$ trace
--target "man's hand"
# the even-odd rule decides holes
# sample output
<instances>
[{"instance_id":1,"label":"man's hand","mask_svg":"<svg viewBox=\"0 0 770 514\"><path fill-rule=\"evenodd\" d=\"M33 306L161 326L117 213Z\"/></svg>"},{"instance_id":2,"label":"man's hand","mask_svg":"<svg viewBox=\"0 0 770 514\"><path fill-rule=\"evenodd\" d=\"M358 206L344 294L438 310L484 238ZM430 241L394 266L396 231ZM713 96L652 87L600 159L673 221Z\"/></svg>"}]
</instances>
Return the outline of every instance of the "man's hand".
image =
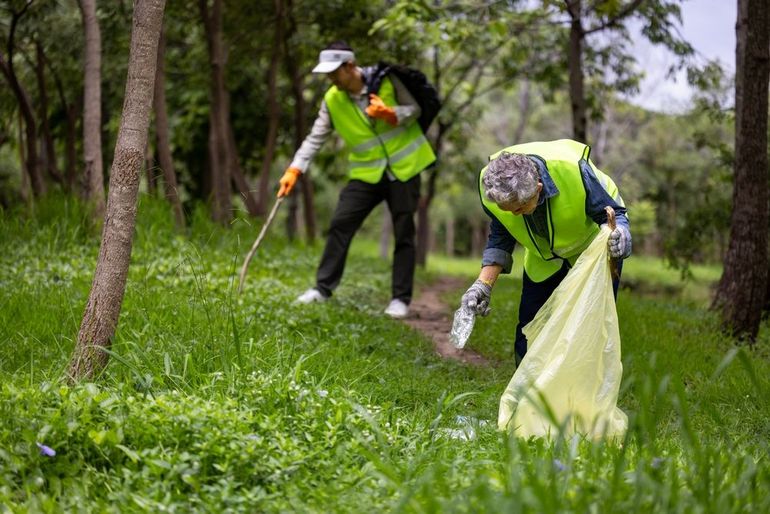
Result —
<instances>
[{"instance_id":1,"label":"man's hand","mask_svg":"<svg viewBox=\"0 0 770 514\"><path fill-rule=\"evenodd\" d=\"M473 312L478 315L487 316L491 310L489 306L491 298L491 285L478 278L470 287L462 297L461 302L461 306Z\"/></svg>"},{"instance_id":2,"label":"man's hand","mask_svg":"<svg viewBox=\"0 0 770 514\"><path fill-rule=\"evenodd\" d=\"M297 181L299 176L302 173L300 169L293 167L289 167L285 172L279 182L280 186L277 196L278 198L286 196L290 194L295 185Z\"/></svg>"},{"instance_id":3,"label":"man's hand","mask_svg":"<svg viewBox=\"0 0 770 514\"><path fill-rule=\"evenodd\" d=\"M632 242L631 235L627 227L623 225L618 225L610 234L608 242L610 257L618 259L624 259L630 256L632 251Z\"/></svg>"},{"instance_id":4,"label":"man's hand","mask_svg":"<svg viewBox=\"0 0 770 514\"><path fill-rule=\"evenodd\" d=\"M366 114L371 117L381 119L393 126L397 125L397 117L393 108L387 106L377 94L369 94L370 104L366 109Z\"/></svg>"}]
</instances>

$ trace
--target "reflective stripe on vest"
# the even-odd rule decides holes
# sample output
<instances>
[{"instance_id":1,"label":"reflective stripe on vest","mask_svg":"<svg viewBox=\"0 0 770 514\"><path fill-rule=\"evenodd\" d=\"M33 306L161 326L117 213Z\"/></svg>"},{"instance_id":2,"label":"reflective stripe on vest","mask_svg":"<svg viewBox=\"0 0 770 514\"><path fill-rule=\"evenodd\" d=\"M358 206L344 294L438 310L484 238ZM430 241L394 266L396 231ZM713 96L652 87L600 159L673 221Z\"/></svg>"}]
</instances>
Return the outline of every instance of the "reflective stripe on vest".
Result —
<instances>
[{"instance_id":1,"label":"reflective stripe on vest","mask_svg":"<svg viewBox=\"0 0 770 514\"><path fill-rule=\"evenodd\" d=\"M497 204L487 199L483 193L482 178L487 168L480 170L479 185L482 202L487 208L525 249L524 268L529 278L536 282L542 282L558 271L566 259L571 266L598 233L599 228L585 213L586 194L581 175L581 166L589 166L611 196L619 197L616 186L609 177L592 166L589 159L590 147L572 140L559 140L548 142L537 142L511 146L491 156L490 160L496 157L503 151L528 155L543 162L560 192L545 201L546 217L548 228L547 239L534 233L524 216L517 216L499 208Z\"/></svg>"},{"instance_id":2,"label":"reflective stripe on vest","mask_svg":"<svg viewBox=\"0 0 770 514\"><path fill-rule=\"evenodd\" d=\"M393 127L382 120L368 118L357 104L356 105L347 93L332 86L324 96L334 127L349 147L349 178L371 183L379 183L386 168L390 169L398 180L407 181L435 161L435 154L416 121L411 122L404 126ZM395 92L391 81L385 77L379 91L379 96L386 105L396 105Z\"/></svg>"}]
</instances>

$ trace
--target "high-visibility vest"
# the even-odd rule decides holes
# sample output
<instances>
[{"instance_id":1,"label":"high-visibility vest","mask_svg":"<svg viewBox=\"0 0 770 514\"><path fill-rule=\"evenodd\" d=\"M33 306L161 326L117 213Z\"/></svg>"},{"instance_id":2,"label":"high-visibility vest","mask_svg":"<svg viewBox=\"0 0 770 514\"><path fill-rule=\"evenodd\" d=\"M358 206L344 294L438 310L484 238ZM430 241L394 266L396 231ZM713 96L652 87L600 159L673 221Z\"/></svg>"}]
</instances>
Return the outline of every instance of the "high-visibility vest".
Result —
<instances>
[{"instance_id":1,"label":"high-visibility vest","mask_svg":"<svg viewBox=\"0 0 770 514\"><path fill-rule=\"evenodd\" d=\"M435 161L435 155L428 141L416 121L394 127L383 120L369 118L346 92L332 86L324 96L334 127L345 142L349 150L348 158L349 178L374 184L380 181L386 168L388 167L399 181L409 180ZM383 80L378 94L385 104L389 106L397 105L393 83L387 77Z\"/></svg>"},{"instance_id":2,"label":"high-visibility vest","mask_svg":"<svg viewBox=\"0 0 770 514\"><path fill-rule=\"evenodd\" d=\"M589 160L590 147L576 141L565 139L549 142L536 142L510 146L490 156L490 161L503 152L523 154L543 162L559 192L537 208L545 208L548 231L548 239L536 234L523 215L517 215L499 208L497 204L487 199L484 194L482 179L487 167L480 171L479 186L482 203L493 215L525 249L524 268L528 276L535 282L542 282L558 271L566 260L572 265L600 231L598 226L585 212L586 191L581 176L581 167L588 166L608 193L619 205L624 206L616 185L608 176L596 168Z\"/></svg>"}]
</instances>

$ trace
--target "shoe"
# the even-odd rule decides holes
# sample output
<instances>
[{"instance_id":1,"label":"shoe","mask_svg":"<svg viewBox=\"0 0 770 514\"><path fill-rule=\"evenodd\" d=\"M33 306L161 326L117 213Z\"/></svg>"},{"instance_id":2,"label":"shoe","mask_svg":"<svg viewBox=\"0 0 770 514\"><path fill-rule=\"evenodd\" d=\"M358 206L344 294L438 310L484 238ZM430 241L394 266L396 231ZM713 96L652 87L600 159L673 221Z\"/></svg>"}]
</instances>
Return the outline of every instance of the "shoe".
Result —
<instances>
[{"instance_id":1,"label":"shoe","mask_svg":"<svg viewBox=\"0 0 770 514\"><path fill-rule=\"evenodd\" d=\"M316 288L310 288L302 294L295 299L295 303L306 304L317 302L323 302L329 298L325 296Z\"/></svg>"},{"instance_id":2,"label":"shoe","mask_svg":"<svg viewBox=\"0 0 770 514\"><path fill-rule=\"evenodd\" d=\"M406 303L399 299L393 299L385 310L384 313L390 317L396 319L400 319L404 318L408 315L409 311L409 307Z\"/></svg>"}]
</instances>

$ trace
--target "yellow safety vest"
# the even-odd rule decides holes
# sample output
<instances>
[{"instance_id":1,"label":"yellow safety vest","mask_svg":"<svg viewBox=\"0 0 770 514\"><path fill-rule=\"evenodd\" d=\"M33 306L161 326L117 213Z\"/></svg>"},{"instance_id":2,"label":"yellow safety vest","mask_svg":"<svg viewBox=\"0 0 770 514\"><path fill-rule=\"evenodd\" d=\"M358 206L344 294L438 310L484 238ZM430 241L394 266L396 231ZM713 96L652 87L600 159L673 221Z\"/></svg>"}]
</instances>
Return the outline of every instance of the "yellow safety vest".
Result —
<instances>
[{"instance_id":1,"label":"yellow safety vest","mask_svg":"<svg viewBox=\"0 0 770 514\"><path fill-rule=\"evenodd\" d=\"M388 167L399 181L409 180L435 161L435 155L428 141L416 121L394 127L379 119L370 119L350 97L346 92L332 86L324 96L334 126L349 148L348 162L350 179L355 179L374 184L380 181L386 168ZM389 106L397 105L393 83L386 77L383 81L378 94L385 104Z\"/></svg>"},{"instance_id":2,"label":"yellow safety vest","mask_svg":"<svg viewBox=\"0 0 770 514\"><path fill-rule=\"evenodd\" d=\"M604 188L620 205L624 205L614 182L605 174L596 168L589 160L590 147L576 141L565 139L549 142L536 142L510 146L490 156L490 161L503 152L527 155L543 162L559 191L556 195L545 200L546 215L548 230L548 239L534 233L524 217L501 209L484 195L482 179L487 167L480 170L479 185L482 203L525 249L524 268L528 276L535 282L542 282L558 271L565 259L572 265L598 233L599 229L595 222L585 214L586 193L581 174L581 166L589 166Z\"/></svg>"}]
</instances>

